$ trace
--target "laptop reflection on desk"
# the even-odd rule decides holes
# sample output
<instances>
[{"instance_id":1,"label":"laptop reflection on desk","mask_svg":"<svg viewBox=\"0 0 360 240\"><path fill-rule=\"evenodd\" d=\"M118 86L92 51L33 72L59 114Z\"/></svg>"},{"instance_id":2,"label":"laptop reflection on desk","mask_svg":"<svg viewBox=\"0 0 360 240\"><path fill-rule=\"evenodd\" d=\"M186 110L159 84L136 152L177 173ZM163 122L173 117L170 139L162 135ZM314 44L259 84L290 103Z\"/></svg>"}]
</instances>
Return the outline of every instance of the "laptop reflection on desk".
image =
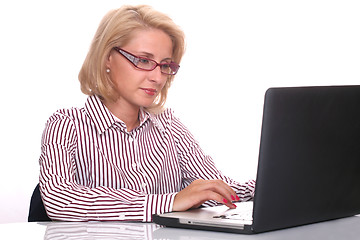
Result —
<instances>
[{"instance_id":1,"label":"laptop reflection on desk","mask_svg":"<svg viewBox=\"0 0 360 240\"><path fill-rule=\"evenodd\" d=\"M257 175L253 207L250 214L253 219L237 219L226 214L227 210L225 206L196 209L183 212L173 212L153 216L154 222L163 226L252 234L336 219L360 214L360 86L319 86L317 87L302 87L272 88L268 89L265 95ZM238 207L243 203L237 203Z\"/></svg>"}]
</instances>

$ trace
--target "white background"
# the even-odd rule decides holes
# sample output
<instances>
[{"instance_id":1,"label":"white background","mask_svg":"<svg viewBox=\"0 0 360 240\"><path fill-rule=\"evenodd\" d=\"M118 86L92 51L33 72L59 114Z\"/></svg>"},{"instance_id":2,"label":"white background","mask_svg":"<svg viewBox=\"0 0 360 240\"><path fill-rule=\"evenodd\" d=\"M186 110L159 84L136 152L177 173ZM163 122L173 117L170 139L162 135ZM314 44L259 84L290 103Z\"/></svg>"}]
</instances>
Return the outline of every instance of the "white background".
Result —
<instances>
[{"instance_id":1,"label":"white background","mask_svg":"<svg viewBox=\"0 0 360 240\"><path fill-rule=\"evenodd\" d=\"M168 106L172 108L198 139L203 149L212 156L219 168L228 175L240 181L255 178L256 172L264 92L268 87L283 86L360 84L360 2L344 0L271 0L171 1L167 0L139 1L83 1L65 0L59 1L17 0L0 2L0 105L0 223L26 221L31 193L38 180L38 163L41 135L46 120L57 109L83 105L86 98L80 91L77 76L99 22L108 10L127 4L147 3L168 14L184 30L187 37L187 50L181 64L181 68L170 91Z\"/></svg>"}]
</instances>

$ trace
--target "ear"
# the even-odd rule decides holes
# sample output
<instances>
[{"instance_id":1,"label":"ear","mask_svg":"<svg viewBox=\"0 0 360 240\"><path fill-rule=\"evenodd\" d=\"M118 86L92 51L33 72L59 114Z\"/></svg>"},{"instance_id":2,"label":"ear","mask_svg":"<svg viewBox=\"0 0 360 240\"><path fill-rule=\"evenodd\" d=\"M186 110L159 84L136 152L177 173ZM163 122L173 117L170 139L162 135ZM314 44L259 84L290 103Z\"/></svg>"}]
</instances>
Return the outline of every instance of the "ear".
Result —
<instances>
[{"instance_id":1,"label":"ear","mask_svg":"<svg viewBox=\"0 0 360 240\"><path fill-rule=\"evenodd\" d=\"M111 69L112 57L112 56L111 52L110 52L105 62L106 68Z\"/></svg>"}]
</instances>

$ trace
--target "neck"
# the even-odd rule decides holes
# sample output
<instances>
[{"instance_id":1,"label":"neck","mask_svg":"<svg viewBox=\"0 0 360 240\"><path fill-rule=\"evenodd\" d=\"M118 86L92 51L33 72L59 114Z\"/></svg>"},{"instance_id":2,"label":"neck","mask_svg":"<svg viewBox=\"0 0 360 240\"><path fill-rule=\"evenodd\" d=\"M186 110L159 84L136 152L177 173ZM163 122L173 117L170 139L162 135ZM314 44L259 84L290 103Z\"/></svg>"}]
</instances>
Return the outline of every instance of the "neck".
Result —
<instances>
[{"instance_id":1,"label":"neck","mask_svg":"<svg viewBox=\"0 0 360 240\"><path fill-rule=\"evenodd\" d=\"M129 132L135 128L139 126L140 122L139 121L139 114L140 108L129 104L122 103L122 102L123 101L120 100L116 101L104 101L105 106L111 111L114 115L125 123L126 127Z\"/></svg>"}]
</instances>

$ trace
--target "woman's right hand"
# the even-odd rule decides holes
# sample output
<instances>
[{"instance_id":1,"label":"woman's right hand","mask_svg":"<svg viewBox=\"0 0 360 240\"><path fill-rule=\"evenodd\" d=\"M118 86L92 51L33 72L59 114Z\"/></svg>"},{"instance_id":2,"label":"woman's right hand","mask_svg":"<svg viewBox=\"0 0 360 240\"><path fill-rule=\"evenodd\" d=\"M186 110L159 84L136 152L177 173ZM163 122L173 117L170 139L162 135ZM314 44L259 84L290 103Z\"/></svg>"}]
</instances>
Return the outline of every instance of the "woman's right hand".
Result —
<instances>
[{"instance_id":1,"label":"woman's right hand","mask_svg":"<svg viewBox=\"0 0 360 240\"><path fill-rule=\"evenodd\" d=\"M234 190L224 182L221 180L209 180L197 179L184 189L176 194L173 205L173 211L184 211L193 208L197 208L205 202L209 200L214 200L227 206L232 209L237 207L231 202L240 200L239 199Z\"/></svg>"}]
</instances>

